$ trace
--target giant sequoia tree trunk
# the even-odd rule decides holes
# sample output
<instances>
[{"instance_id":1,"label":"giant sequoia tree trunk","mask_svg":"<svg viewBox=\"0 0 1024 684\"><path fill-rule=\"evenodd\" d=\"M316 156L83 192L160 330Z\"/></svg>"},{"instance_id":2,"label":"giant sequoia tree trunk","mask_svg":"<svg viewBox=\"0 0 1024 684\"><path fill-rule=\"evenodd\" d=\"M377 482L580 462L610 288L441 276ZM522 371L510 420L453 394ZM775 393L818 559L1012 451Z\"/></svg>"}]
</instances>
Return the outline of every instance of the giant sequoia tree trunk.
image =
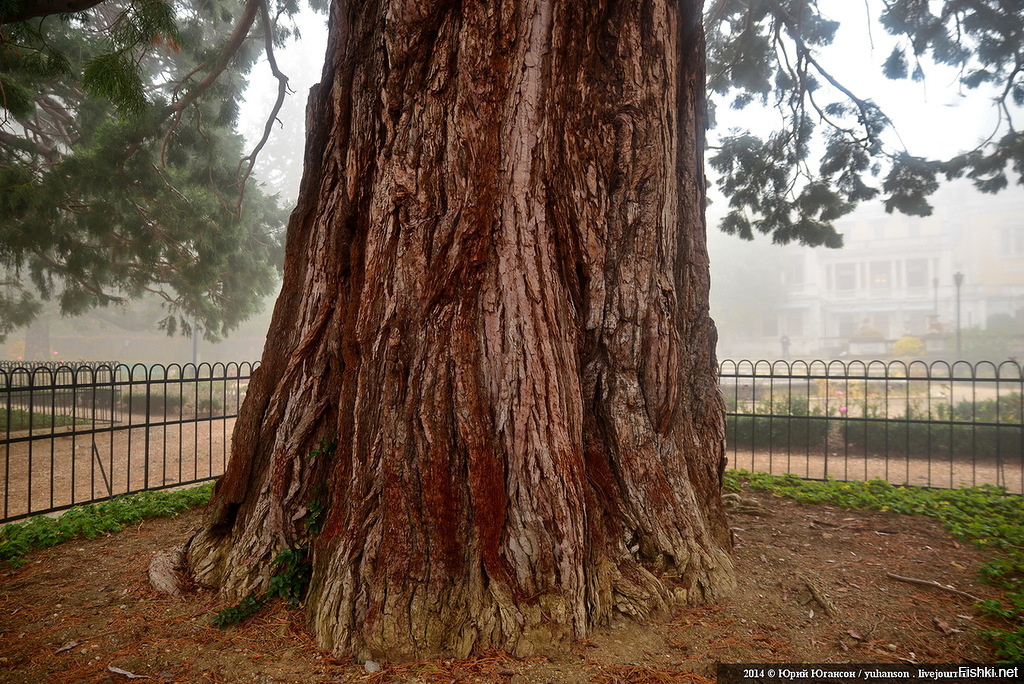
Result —
<instances>
[{"instance_id":1,"label":"giant sequoia tree trunk","mask_svg":"<svg viewBox=\"0 0 1024 684\"><path fill-rule=\"evenodd\" d=\"M693 0L334 0L325 78L311 95L305 177L288 232L285 279L262 360L238 419L228 473L220 480L206 525L187 543L187 566L196 580L236 599L265 586L279 550L308 546L313 566L305 610L321 645L337 652L398 659L498 647L522 654L579 636L621 614L642 618L676 601L699 602L715 597L733 584L728 531L719 499L724 447L723 410L716 382L703 217L704 60L700 2Z\"/></svg>"}]
</instances>

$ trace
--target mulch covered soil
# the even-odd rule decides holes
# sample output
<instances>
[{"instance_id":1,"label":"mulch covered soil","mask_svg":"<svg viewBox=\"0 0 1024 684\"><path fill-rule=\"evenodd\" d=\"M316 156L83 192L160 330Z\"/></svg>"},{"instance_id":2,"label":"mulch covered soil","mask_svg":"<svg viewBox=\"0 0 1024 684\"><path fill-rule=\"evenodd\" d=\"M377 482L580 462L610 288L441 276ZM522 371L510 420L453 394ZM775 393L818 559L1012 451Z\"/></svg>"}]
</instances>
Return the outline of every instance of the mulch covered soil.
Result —
<instances>
[{"instance_id":1,"label":"mulch covered soil","mask_svg":"<svg viewBox=\"0 0 1024 684\"><path fill-rule=\"evenodd\" d=\"M496 652L465 661L448 660L395 665L380 663L380 669L320 652L303 626L301 613L278 604L239 626L221 630L209 625L214 613L225 607L213 593L197 593L178 600L158 594L148 584L146 570L154 554L186 536L199 519L200 512L151 521L105 538L74 541L32 554L21 568L0 567L0 682L123 682L142 677L158 682L680 682L713 682L717 662L828 663L991 663L996 659L980 632L997 624L974 613L971 599L945 589L895 579L889 575L940 583L981 598L999 597L998 591L979 582L977 572L986 552L954 541L934 519L800 504L766 494L743 493L745 503L732 509L740 587L730 598L717 605L682 610L660 622L616 624L558 656L517 659Z\"/></svg>"}]
</instances>

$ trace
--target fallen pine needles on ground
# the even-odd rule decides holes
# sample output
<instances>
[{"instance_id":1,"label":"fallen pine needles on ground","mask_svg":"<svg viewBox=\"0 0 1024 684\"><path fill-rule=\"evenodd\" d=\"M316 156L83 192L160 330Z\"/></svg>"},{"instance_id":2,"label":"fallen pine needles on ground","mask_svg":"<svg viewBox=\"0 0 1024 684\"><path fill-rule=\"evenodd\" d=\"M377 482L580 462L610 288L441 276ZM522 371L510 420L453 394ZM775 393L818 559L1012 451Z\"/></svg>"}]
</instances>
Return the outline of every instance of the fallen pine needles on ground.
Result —
<instances>
[{"instance_id":1,"label":"fallen pine needles on ground","mask_svg":"<svg viewBox=\"0 0 1024 684\"><path fill-rule=\"evenodd\" d=\"M898 486L882 480L870 480L865 482L815 481L801 479L794 475L774 475L733 470L726 473L724 488L735 493L745 487L753 491L769 492L809 504L832 504L848 507L929 516L939 519L950 534L956 538L992 550L996 556L982 566L980 573L985 582L1006 590L1005 601L993 599L978 602L976 606L983 614L1003 619L1008 628L989 630L985 635L993 641L1001 659L1006 662L1024 662L1024 497L1008 494L1005 489L989 485L951 490Z\"/></svg>"}]
</instances>

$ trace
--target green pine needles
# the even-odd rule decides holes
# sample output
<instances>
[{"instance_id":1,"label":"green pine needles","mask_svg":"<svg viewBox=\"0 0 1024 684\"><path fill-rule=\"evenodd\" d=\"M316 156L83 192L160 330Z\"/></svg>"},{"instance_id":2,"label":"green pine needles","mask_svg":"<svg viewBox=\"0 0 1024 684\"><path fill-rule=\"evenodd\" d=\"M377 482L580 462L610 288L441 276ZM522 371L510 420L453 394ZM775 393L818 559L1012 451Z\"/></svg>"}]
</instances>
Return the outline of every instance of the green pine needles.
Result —
<instances>
[{"instance_id":1,"label":"green pine needles","mask_svg":"<svg viewBox=\"0 0 1024 684\"><path fill-rule=\"evenodd\" d=\"M87 92L97 98L104 98L112 103L123 116L136 118L145 111L147 103L142 75L133 60L130 52L118 52L97 55L85 64L82 76L82 83Z\"/></svg>"},{"instance_id":2,"label":"green pine needles","mask_svg":"<svg viewBox=\"0 0 1024 684\"><path fill-rule=\"evenodd\" d=\"M273 288L282 255L283 211L254 183L245 182L251 162L235 127L249 71L269 45L281 45L297 32L287 22L299 10L296 0L269 3L184 0L108 0L87 11L56 16L17 21L27 4L0 1L0 198L0 283L0 337L38 316L40 301L55 300L67 316L157 292L167 310L161 326L172 333L198 322L210 340L224 335L257 311ZM947 159L927 159L902 146L892 121L868 93L855 93L829 71L828 49L844 26L823 13L839 2L714 0L705 4L710 122L717 110L763 107L750 118L763 125L766 112L778 112L776 131L765 133L740 128L711 134L708 161L729 204L720 228L748 239L761 232L778 241L841 247L834 223L863 202L880 198L887 210L925 216L932 211L928 198L944 179L969 178L984 193L1007 188L1012 169L1024 183L1024 130L1012 120L1024 103L1024 15L1008 2L888 0L872 19L894 46L876 67L885 78L922 80L933 67L955 69L963 93L994 102L1001 124L977 146ZM265 12L273 34L266 43L255 17Z\"/></svg>"},{"instance_id":3,"label":"green pine needles","mask_svg":"<svg viewBox=\"0 0 1024 684\"><path fill-rule=\"evenodd\" d=\"M839 33L852 30L827 16L834 4L787 0L755 2L716 0L705 4L708 35L708 80L712 125L716 110L762 107L753 117L760 123L777 113L775 131L765 134L740 129L711 134L712 148L707 161L718 173L715 182L729 202L721 229L749 240L757 233L769 235L774 242L840 247L843 241L832 224L864 201L879 197L887 210L922 217L932 212L928 199L943 179L968 177L981 192L996 192L1008 186L1007 169L1024 170L1024 134L1013 120L1024 100L1024 75L1022 71L1024 19L1018 3L894 0L870 6L879 12L871 21L893 46L888 58L878 60L877 70L887 79L923 81L931 70L955 69L962 94L974 91L974 97L993 100L1002 125L976 147L947 159L927 159L904 148L893 122L868 92L855 92L829 70L837 59L827 51ZM874 46L874 35L863 35L864 44Z\"/></svg>"},{"instance_id":4,"label":"green pine needles","mask_svg":"<svg viewBox=\"0 0 1024 684\"><path fill-rule=\"evenodd\" d=\"M240 170L246 144L236 129L248 71L260 53L261 41L246 41L227 50L223 40L232 33L237 5L218 1L169 3L164 0L108 0L89 12L0 25L0 210L4 223L0 243L0 338L38 316L43 301L55 301L65 316L146 296L156 296L164 308L160 326L169 333L190 331L197 322L209 340L219 339L258 311L275 286L283 256L284 209L254 181L246 182ZM204 82L205 70L230 62L211 82Z\"/></svg>"}]
</instances>

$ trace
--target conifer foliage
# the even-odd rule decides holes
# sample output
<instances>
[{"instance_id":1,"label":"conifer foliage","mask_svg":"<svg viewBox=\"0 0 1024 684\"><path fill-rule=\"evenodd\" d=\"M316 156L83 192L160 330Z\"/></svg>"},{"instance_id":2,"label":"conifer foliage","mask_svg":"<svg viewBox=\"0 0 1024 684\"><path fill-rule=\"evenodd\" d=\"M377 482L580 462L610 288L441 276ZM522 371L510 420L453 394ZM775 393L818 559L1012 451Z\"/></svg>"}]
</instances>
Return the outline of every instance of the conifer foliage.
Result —
<instances>
[{"instance_id":1,"label":"conifer foliage","mask_svg":"<svg viewBox=\"0 0 1024 684\"><path fill-rule=\"evenodd\" d=\"M283 220L275 202L246 180L253 165L234 129L245 76L262 51L268 55L283 93L287 82L274 65L272 49L290 35L275 19L295 14L295 0L281 0L272 8L265 2L133 0L0 0L0 315L0 335L32 319L41 299L58 299L63 312L72 314L155 290L169 307L165 325L172 331L178 321L198 320L210 336L228 331L253 312L272 285ZM713 125L715 104L738 109L761 106L777 110L780 127L768 136L737 129L714 137L708 160L729 206L720 228L749 239L760 231L778 241L840 247L834 222L864 201L881 197L887 210L928 216L929 198L942 180L968 176L982 192L998 192L1010 183L1009 171L1024 172L1024 136L1012 122L1024 100L1024 6L1019 0L870 0L864 7L897 43L874 67L890 79L922 80L935 64L956 67L963 95L991 98L1000 118L987 140L950 159L926 159L902 147L891 120L869 93L856 93L832 73L823 54L842 27L828 16L829 4L808 0L707 0L704 11L708 40L708 83Z\"/></svg>"},{"instance_id":2,"label":"conifer foliage","mask_svg":"<svg viewBox=\"0 0 1024 684\"><path fill-rule=\"evenodd\" d=\"M944 66L957 68L962 95L991 98L1000 116L992 134L973 149L949 159L926 159L904 149L889 117L868 93L855 93L830 71L823 53L843 27L826 14L835 5L808 0L717 0L708 3L705 19L709 30L708 86L714 97L737 109L760 105L777 110L782 126L764 138L742 130L723 134L708 159L730 204L721 229L749 239L757 232L771 235L774 241L838 247L842 242L832 223L866 200L881 197L887 210L922 216L932 213L928 198L943 180L967 176L982 192L996 192L1008 186L1007 170L1024 175L1024 134L1014 128L1013 117L1024 103L1024 4L1019 0L894 0L864 2L864 8L896 42L889 56L865 67L880 70L886 78L924 80L930 67Z\"/></svg>"},{"instance_id":3,"label":"conifer foliage","mask_svg":"<svg viewBox=\"0 0 1024 684\"><path fill-rule=\"evenodd\" d=\"M166 2L162 0L108 0L85 12L3 23L0 30L0 336L30 321L43 300L56 300L64 314L71 315L153 293L163 298L166 314L161 325L171 332L198 323L209 338L219 337L256 312L276 282L285 216L275 200L246 178L243 144L236 125L247 72L264 49L263 41L245 40L257 8L239 18L238 6L229 2ZM0 18L30 11L16 3L0 6Z\"/></svg>"}]
</instances>

